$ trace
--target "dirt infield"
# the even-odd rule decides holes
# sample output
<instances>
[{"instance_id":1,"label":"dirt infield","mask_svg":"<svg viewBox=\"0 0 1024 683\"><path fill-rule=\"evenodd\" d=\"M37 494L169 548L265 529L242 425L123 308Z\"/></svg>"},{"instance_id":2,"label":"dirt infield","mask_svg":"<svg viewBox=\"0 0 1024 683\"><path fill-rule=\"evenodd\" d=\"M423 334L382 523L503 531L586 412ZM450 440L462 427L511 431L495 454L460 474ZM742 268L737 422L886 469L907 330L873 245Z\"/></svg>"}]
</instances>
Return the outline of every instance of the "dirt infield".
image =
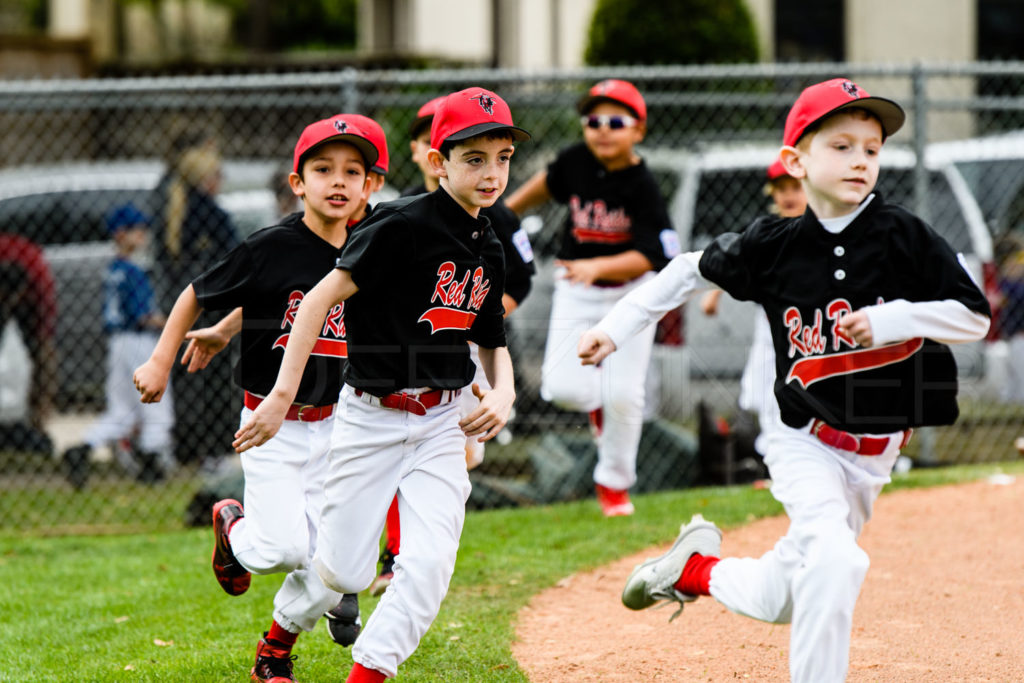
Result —
<instances>
[{"instance_id":1,"label":"dirt infield","mask_svg":"<svg viewBox=\"0 0 1024 683\"><path fill-rule=\"evenodd\" d=\"M871 682L1024 681L1024 479L1001 476L984 481L936 488L897 491L882 495L860 541L872 561L855 613L848 681ZM626 576L637 562L667 550L667 544L585 574L572 575L534 598L519 614L514 655L533 683L577 681L625 682L652 681L788 681L788 626L771 625L735 615L708 597L693 603L671 624L667 623L674 606L632 613L620 605L619 595ZM724 533L723 555L761 555L786 530L787 520L783 517L763 520Z\"/></svg>"}]
</instances>

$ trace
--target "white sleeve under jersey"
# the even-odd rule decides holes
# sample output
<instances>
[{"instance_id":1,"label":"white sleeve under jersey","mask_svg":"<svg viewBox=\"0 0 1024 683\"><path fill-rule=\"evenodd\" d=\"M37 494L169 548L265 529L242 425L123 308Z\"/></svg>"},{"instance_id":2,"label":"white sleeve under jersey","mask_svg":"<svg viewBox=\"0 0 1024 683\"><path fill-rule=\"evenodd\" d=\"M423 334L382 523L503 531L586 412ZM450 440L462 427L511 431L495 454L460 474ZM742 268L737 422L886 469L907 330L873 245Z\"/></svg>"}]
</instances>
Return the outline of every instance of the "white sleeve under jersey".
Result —
<instances>
[{"instance_id":1,"label":"white sleeve under jersey","mask_svg":"<svg viewBox=\"0 0 1024 683\"><path fill-rule=\"evenodd\" d=\"M688 252L676 256L652 279L637 288L621 299L596 327L607 334L619 348L623 342L658 320L664 315L688 300L696 293L716 286L703 278L699 271L698 264L703 252Z\"/></svg>"}]
</instances>

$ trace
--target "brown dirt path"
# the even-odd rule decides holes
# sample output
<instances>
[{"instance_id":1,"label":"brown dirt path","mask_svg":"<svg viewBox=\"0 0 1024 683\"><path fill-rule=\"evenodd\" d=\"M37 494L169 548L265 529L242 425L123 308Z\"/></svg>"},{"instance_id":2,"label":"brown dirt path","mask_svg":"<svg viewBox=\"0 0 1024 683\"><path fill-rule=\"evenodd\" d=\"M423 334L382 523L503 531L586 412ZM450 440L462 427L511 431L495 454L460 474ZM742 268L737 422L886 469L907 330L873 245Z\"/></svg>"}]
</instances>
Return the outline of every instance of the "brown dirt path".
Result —
<instances>
[{"instance_id":1,"label":"brown dirt path","mask_svg":"<svg viewBox=\"0 0 1024 683\"><path fill-rule=\"evenodd\" d=\"M885 494L876 502L874 517L860 539L872 562L855 612L848 681L935 683L957 681L1024 682L1024 478L1003 478L929 489L903 490ZM787 682L789 626L770 625L730 613L712 598L692 602L673 624L667 623L674 607L631 612L618 601L623 582L637 562L668 550L667 544L590 572L571 576L536 597L519 614L514 655L533 683L742 680ZM723 555L761 555L786 530L786 518L765 519L724 533Z\"/></svg>"}]
</instances>

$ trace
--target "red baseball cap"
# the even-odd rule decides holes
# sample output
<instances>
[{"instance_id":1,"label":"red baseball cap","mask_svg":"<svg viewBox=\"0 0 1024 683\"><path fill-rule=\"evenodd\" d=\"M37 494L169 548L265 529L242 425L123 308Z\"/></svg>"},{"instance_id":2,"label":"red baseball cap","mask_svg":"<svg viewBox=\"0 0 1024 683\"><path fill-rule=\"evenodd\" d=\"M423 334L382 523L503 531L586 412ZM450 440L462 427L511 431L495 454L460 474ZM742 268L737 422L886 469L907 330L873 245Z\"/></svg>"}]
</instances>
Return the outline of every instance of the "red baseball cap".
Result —
<instances>
[{"instance_id":1,"label":"red baseball cap","mask_svg":"<svg viewBox=\"0 0 1024 683\"><path fill-rule=\"evenodd\" d=\"M770 180L774 180L783 177L788 177L789 175L782 163L780 159L776 159L767 169L767 178Z\"/></svg>"},{"instance_id":2,"label":"red baseball cap","mask_svg":"<svg viewBox=\"0 0 1024 683\"><path fill-rule=\"evenodd\" d=\"M803 90L790 110L786 119L783 144L790 147L797 143L809 127L821 121L827 116L845 108L854 107L866 109L878 117L882 125L884 139L892 135L900 129L906 118L903 109L896 103L888 99L870 96L867 92L848 79L837 78L810 86Z\"/></svg>"},{"instance_id":3,"label":"red baseball cap","mask_svg":"<svg viewBox=\"0 0 1024 683\"><path fill-rule=\"evenodd\" d=\"M335 118L344 120L362 130L375 147L377 152L377 160L369 170L383 175L388 172L389 162L389 156L385 131L379 123L370 117L358 114L338 114Z\"/></svg>"},{"instance_id":4,"label":"red baseball cap","mask_svg":"<svg viewBox=\"0 0 1024 683\"><path fill-rule=\"evenodd\" d=\"M507 103L495 93L479 87L473 87L447 95L437 103L431 127L431 147L438 150L445 141L456 142L494 131L505 130L517 141L529 140L531 136L528 132L513 125L511 113Z\"/></svg>"},{"instance_id":5,"label":"red baseball cap","mask_svg":"<svg viewBox=\"0 0 1024 683\"><path fill-rule=\"evenodd\" d=\"M640 121L645 121L647 117L647 109L644 99L638 89L630 82L614 79L608 79L596 83L578 103L578 109L581 114L586 114L596 105L602 102L612 102L626 107L632 111Z\"/></svg>"},{"instance_id":6,"label":"red baseball cap","mask_svg":"<svg viewBox=\"0 0 1024 683\"><path fill-rule=\"evenodd\" d=\"M409 129L410 137L414 139L420 136L424 130L429 130L438 104L446 97L444 96L439 96L422 105L417 112L416 117L410 125Z\"/></svg>"},{"instance_id":7,"label":"red baseball cap","mask_svg":"<svg viewBox=\"0 0 1024 683\"><path fill-rule=\"evenodd\" d=\"M314 148L331 141L342 141L353 145L360 151L369 170L378 162L378 156L377 147L366 133L354 123L337 116L315 122L306 126L299 138L294 150L293 161L293 171L299 173L305 156L309 154Z\"/></svg>"}]
</instances>

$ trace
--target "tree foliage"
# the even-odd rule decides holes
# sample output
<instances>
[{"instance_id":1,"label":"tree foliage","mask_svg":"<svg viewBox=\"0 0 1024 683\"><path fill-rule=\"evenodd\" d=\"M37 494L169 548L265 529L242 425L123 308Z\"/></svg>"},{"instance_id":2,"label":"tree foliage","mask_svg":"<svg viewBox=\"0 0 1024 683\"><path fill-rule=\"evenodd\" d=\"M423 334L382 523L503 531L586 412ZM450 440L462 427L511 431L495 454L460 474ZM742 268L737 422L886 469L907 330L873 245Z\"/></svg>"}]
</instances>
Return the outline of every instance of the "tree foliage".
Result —
<instances>
[{"instance_id":1,"label":"tree foliage","mask_svg":"<svg viewBox=\"0 0 1024 683\"><path fill-rule=\"evenodd\" d=\"M662 2L647 0L598 0L590 28L585 60L592 65L733 63L757 61L758 53L754 23L743 0L666 0Z\"/></svg>"},{"instance_id":2,"label":"tree foliage","mask_svg":"<svg viewBox=\"0 0 1024 683\"><path fill-rule=\"evenodd\" d=\"M234 29L239 43L251 48L278 51L310 49L353 49L356 42L357 0L303 0L299 2L280 2L273 0L212 0L232 8L234 17ZM266 45L251 45L254 21L264 23L264 30L259 32L265 37Z\"/></svg>"}]
</instances>

